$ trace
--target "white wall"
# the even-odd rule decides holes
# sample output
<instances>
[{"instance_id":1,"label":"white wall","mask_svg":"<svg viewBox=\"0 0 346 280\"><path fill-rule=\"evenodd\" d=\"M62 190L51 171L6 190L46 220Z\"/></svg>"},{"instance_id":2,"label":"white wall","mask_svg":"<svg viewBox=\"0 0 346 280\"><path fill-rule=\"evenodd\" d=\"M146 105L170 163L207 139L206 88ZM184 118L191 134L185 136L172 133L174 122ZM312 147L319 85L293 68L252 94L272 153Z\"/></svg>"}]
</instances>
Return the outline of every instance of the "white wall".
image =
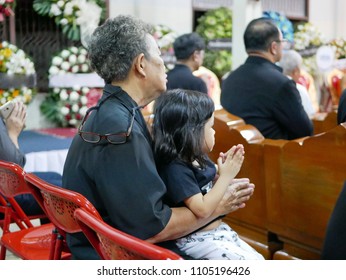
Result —
<instances>
[{"instance_id":1,"label":"white wall","mask_svg":"<svg viewBox=\"0 0 346 280\"><path fill-rule=\"evenodd\" d=\"M346 19L345 15L346 9L346 0L310 0L309 15L309 21L315 25L320 30L327 40L338 38L342 38L346 39Z\"/></svg>"},{"instance_id":2,"label":"white wall","mask_svg":"<svg viewBox=\"0 0 346 280\"><path fill-rule=\"evenodd\" d=\"M158 24L165 24L179 34L182 34L192 32L193 23L192 0L172 0L168 1L164 0L110 0L110 18L120 14L128 14L136 16L147 22L155 25Z\"/></svg>"},{"instance_id":3,"label":"white wall","mask_svg":"<svg viewBox=\"0 0 346 280\"><path fill-rule=\"evenodd\" d=\"M262 14L262 9L261 2L257 1L247 0L234 0L233 7L233 11L232 42L232 68L233 70L242 64L243 64L247 57L247 53L246 53L244 44L243 35L247 25L252 19L260 17Z\"/></svg>"},{"instance_id":4,"label":"white wall","mask_svg":"<svg viewBox=\"0 0 346 280\"><path fill-rule=\"evenodd\" d=\"M310 3L309 15L310 21L313 24L319 29L326 38L328 40L329 40L335 36L335 24L333 18L335 10L335 0L324 1L322 0L311 0Z\"/></svg>"}]
</instances>

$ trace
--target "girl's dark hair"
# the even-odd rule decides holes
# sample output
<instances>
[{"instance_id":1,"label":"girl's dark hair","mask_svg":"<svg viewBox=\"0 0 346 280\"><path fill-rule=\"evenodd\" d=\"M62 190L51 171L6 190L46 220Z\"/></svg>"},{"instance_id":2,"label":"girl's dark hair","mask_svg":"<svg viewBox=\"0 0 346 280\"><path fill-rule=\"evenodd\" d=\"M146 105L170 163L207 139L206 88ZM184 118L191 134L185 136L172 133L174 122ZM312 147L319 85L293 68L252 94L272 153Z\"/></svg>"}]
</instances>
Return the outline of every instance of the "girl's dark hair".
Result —
<instances>
[{"instance_id":1,"label":"girl's dark hair","mask_svg":"<svg viewBox=\"0 0 346 280\"><path fill-rule=\"evenodd\" d=\"M204 139L204 127L206 123L211 117L214 111L214 104L212 100L207 94L196 91L178 89L174 89L164 93L155 101L154 110L153 132L155 157L158 164L167 164L175 159L179 159L187 163L191 163L195 160L203 167L206 161L206 157L203 151Z\"/></svg>"}]
</instances>

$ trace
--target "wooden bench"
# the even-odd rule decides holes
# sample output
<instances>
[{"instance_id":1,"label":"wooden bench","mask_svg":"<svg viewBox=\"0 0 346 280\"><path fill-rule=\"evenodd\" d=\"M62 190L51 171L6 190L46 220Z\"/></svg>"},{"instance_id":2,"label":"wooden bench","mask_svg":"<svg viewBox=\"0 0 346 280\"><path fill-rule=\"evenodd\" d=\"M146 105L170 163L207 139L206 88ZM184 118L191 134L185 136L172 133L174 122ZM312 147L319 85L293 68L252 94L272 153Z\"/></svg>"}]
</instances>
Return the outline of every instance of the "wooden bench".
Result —
<instances>
[{"instance_id":1,"label":"wooden bench","mask_svg":"<svg viewBox=\"0 0 346 280\"><path fill-rule=\"evenodd\" d=\"M346 143L346 124L342 124L327 132L314 136L292 141L283 141L275 143L264 144L265 183L267 191L267 205L268 231L277 235L278 239L283 242L283 252L289 256L304 259L319 259L325 235L326 228L329 218L346 177L346 163L345 159Z\"/></svg>"},{"instance_id":2,"label":"wooden bench","mask_svg":"<svg viewBox=\"0 0 346 280\"><path fill-rule=\"evenodd\" d=\"M229 214L224 220L246 241L253 246L268 259L319 259L328 220L344 181L346 180L345 166L346 124L336 126L330 131L313 136L294 140L277 140L265 139L257 129L250 125L243 124L239 118L224 111L215 112L215 121L216 139L214 148L209 157L215 162L221 151L225 153L232 145L243 144L245 149L245 159L241 171L237 177L247 177L256 185L255 192L245 208Z\"/></svg>"},{"instance_id":3,"label":"wooden bench","mask_svg":"<svg viewBox=\"0 0 346 280\"><path fill-rule=\"evenodd\" d=\"M243 165L237 177L240 178L244 177L249 178L251 182L255 184L255 192L251 199L247 204L245 208L229 214L224 220L228 224L246 241L250 244L267 259L271 259L272 253L278 248L272 249L268 242L268 238L266 212L266 192L264 184L264 161L263 146L262 142L265 140L261 133L254 127L250 125L246 125L242 119L226 112L222 109L215 112L214 128L216 132L215 139L215 145L213 150L209 155L212 160L216 162L220 152L225 152L234 145L243 144L245 151L245 157Z\"/></svg>"},{"instance_id":4,"label":"wooden bench","mask_svg":"<svg viewBox=\"0 0 346 280\"><path fill-rule=\"evenodd\" d=\"M337 112L335 111L334 111L327 113L329 112L318 113L313 116L312 120L314 128L314 135L322 133L330 130L334 128L338 125L337 120Z\"/></svg>"}]
</instances>

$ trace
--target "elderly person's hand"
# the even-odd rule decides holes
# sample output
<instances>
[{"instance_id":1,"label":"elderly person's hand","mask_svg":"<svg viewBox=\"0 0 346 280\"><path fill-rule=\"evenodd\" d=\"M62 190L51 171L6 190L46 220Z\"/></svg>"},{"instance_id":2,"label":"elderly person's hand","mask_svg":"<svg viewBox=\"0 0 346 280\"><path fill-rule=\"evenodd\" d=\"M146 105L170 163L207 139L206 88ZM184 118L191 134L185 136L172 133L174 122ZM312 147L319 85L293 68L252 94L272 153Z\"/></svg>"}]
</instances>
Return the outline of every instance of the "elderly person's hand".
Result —
<instances>
[{"instance_id":1,"label":"elderly person's hand","mask_svg":"<svg viewBox=\"0 0 346 280\"><path fill-rule=\"evenodd\" d=\"M229 213L245 207L245 202L249 200L252 195L253 195L255 186L246 178L242 178L238 179L233 179L232 184L228 188L223 197L223 198L218 207L215 211L221 215L225 215Z\"/></svg>"},{"instance_id":2,"label":"elderly person's hand","mask_svg":"<svg viewBox=\"0 0 346 280\"><path fill-rule=\"evenodd\" d=\"M6 127L10 138L17 148L19 147L18 142L18 137L21 132L25 126L26 116L26 106L21 102L14 102L14 106L13 110L9 116L6 120Z\"/></svg>"}]
</instances>

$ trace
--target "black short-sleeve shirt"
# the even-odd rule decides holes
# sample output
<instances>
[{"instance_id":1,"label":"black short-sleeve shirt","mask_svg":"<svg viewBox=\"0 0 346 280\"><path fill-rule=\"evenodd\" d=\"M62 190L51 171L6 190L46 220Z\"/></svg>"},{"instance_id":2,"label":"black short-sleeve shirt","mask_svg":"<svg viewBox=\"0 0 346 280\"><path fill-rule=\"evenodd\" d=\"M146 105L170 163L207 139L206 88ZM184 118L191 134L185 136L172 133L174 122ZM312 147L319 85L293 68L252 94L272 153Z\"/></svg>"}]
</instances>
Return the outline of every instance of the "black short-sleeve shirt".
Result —
<instances>
[{"instance_id":1,"label":"black short-sleeve shirt","mask_svg":"<svg viewBox=\"0 0 346 280\"><path fill-rule=\"evenodd\" d=\"M63 172L63 187L83 194L96 208L107 223L125 232L142 239L146 239L155 235L164 229L171 216L171 209L162 201L166 188L157 171L153 156L151 139L141 112L137 110L131 134L125 144L113 145L103 139L97 144L93 144L83 141L79 135L75 136L68 153ZM114 95L102 104L98 110L92 112L82 130L101 134L127 132L132 108L138 105L121 88L106 84L101 101L109 95ZM75 259L93 259L98 257L83 234L77 234L68 235L67 242Z\"/></svg>"},{"instance_id":2,"label":"black short-sleeve shirt","mask_svg":"<svg viewBox=\"0 0 346 280\"><path fill-rule=\"evenodd\" d=\"M177 159L168 164L164 166L160 166L159 173L165 184L167 188L167 194L165 197L165 201L171 206L182 206L185 199L199 193L205 194L212 188L213 180L215 179L216 171L215 165L212 161L208 160L205 168L199 168L190 164L189 164Z\"/></svg>"}]
</instances>

